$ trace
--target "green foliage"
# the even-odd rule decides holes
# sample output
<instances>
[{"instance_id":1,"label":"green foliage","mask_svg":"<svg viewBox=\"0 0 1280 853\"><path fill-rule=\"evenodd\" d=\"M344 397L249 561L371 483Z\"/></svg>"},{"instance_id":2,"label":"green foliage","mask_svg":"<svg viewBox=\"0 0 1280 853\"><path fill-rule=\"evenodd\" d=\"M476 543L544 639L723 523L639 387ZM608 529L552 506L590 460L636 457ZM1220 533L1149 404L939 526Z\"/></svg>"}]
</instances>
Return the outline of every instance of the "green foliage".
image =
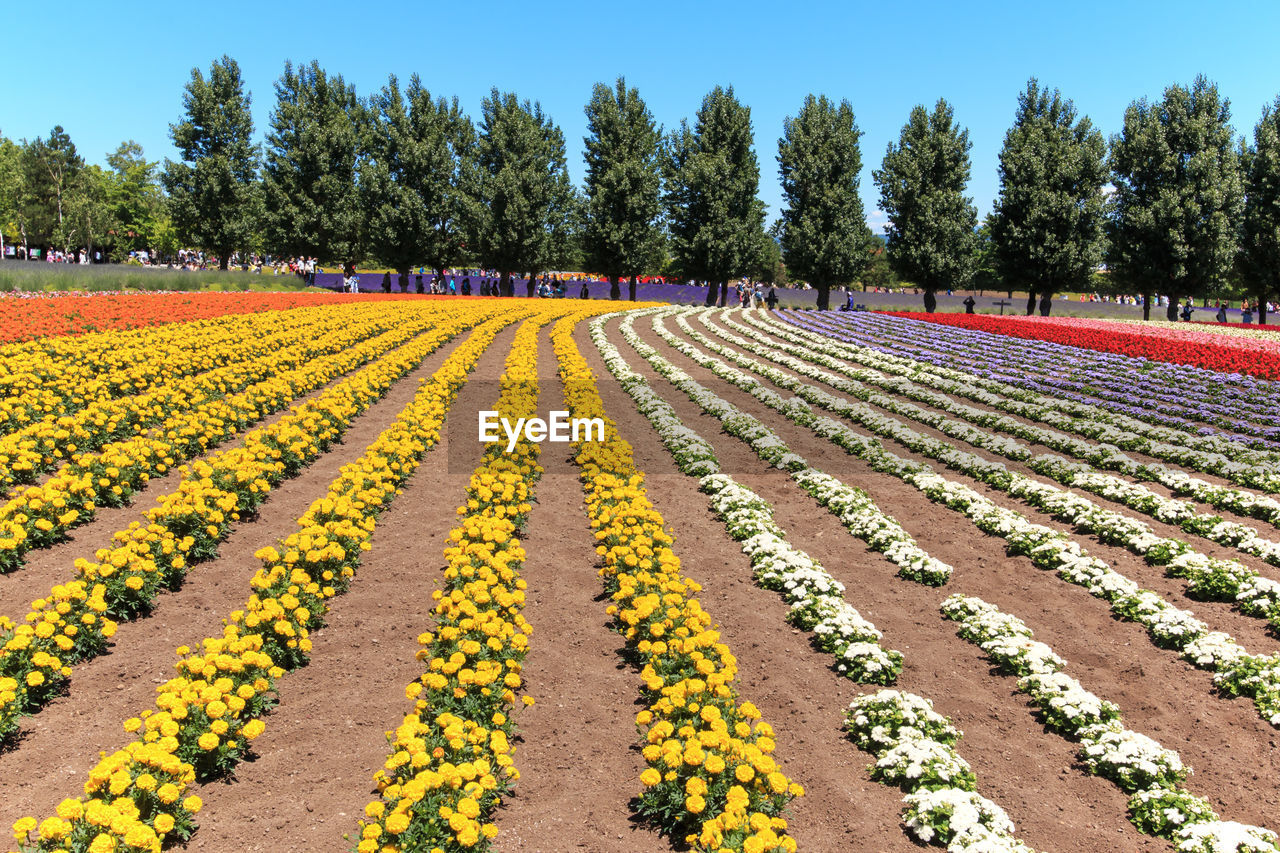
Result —
<instances>
[{"instance_id":1,"label":"green foliage","mask_svg":"<svg viewBox=\"0 0 1280 853\"><path fill-rule=\"evenodd\" d=\"M872 174L881 193L880 208L889 216L888 241L889 262L898 274L925 289L925 308L931 312L936 304L932 294L939 289L968 287L975 269L977 213L970 198L963 195L970 171L968 132L954 123L952 107L941 98L929 114L922 105L914 107L897 143L889 143L881 169Z\"/></svg>"},{"instance_id":2,"label":"green foliage","mask_svg":"<svg viewBox=\"0 0 1280 853\"><path fill-rule=\"evenodd\" d=\"M399 271L422 265L438 270L450 267L462 259L470 208L469 179L473 170L475 130L456 100L434 99L415 73L403 94L393 74L384 88L370 98L363 128L363 155L359 169L359 184L365 213L367 246L373 257Z\"/></svg>"},{"instance_id":3,"label":"green foliage","mask_svg":"<svg viewBox=\"0 0 1280 853\"><path fill-rule=\"evenodd\" d=\"M289 61L275 87L278 102L271 116L263 172L263 187L265 207L264 234L267 249L279 255L317 257L323 264L354 259L359 252L362 211L356 184L359 125L362 108L353 87L345 83L341 75L330 77L315 61L295 69Z\"/></svg>"},{"instance_id":4,"label":"green foliage","mask_svg":"<svg viewBox=\"0 0 1280 853\"><path fill-rule=\"evenodd\" d=\"M1245 200L1240 265L1242 276L1258 303L1260 312L1265 312L1265 302L1280 294L1280 96L1274 103L1263 108L1262 116L1254 131L1254 144L1246 157L1245 180Z\"/></svg>"},{"instance_id":5,"label":"green foliage","mask_svg":"<svg viewBox=\"0 0 1280 853\"><path fill-rule=\"evenodd\" d=\"M582 250L584 266L608 276L611 280L644 273L656 265L662 249L662 234L660 226L661 132L636 88L628 88L624 78L619 77L613 89L598 82L585 109L589 135L584 138L586 168L586 196L583 208Z\"/></svg>"},{"instance_id":6,"label":"green foliage","mask_svg":"<svg viewBox=\"0 0 1280 853\"><path fill-rule=\"evenodd\" d=\"M23 203L26 193L26 183L23 168L23 148L11 140L0 135L0 238L12 241L21 239L24 232L26 219Z\"/></svg>"},{"instance_id":7,"label":"green foliage","mask_svg":"<svg viewBox=\"0 0 1280 853\"><path fill-rule=\"evenodd\" d=\"M736 99L731 88L716 87L704 98L692 130L685 121L668 137L664 171L666 185L664 198L675 264L684 278L709 281L713 288L748 272L757 259L762 246L759 235L764 223L764 205L757 197L760 169L754 152L750 110Z\"/></svg>"},{"instance_id":8,"label":"green foliage","mask_svg":"<svg viewBox=\"0 0 1280 853\"><path fill-rule=\"evenodd\" d=\"M213 63L207 80L199 69L192 69L192 77L184 92L185 119L169 127L171 136L182 157L182 162L167 161L162 182L170 197L170 216L181 241L217 255L222 269L226 269L232 252L250 246L260 218L261 194L257 183L258 149L252 142L253 126L250 111L250 97L244 90L238 63L226 55Z\"/></svg>"},{"instance_id":9,"label":"green foliage","mask_svg":"<svg viewBox=\"0 0 1280 853\"><path fill-rule=\"evenodd\" d=\"M1132 288L1147 293L1162 292L1170 294L1169 319L1176 318L1177 302L1184 296L1201 296L1227 280L1236 252L1244 197L1241 165L1230 125L1229 102L1219 96L1216 85L1199 75L1190 90L1177 85L1166 88L1162 102L1153 104L1141 99L1127 108L1122 132L1111 139L1110 163L1115 187L1109 231L1108 262L1115 276Z\"/></svg>"},{"instance_id":10,"label":"green foliage","mask_svg":"<svg viewBox=\"0 0 1280 853\"><path fill-rule=\"evenodd\" d=\"M37 244L52 244L64 249L69 242L66 219L69 196L84 167L84 163L69 136L60 125L54 127L47 139L38 139L24 144L22 160L24 192L22 198L28 240Z\"/></svg>"},{"instance_id":11,"label":"green foliage","mask_svg":"<svg viewBox=\"0 0 1280 853\"><path fill-rule=\"evenodd\" d=\"M473 207L476 250L483 265L503 271L505 292L510 295L510 273L546 270L555 254L554 239L565 230L564 218L573 210L572 186L567 176L563 133L543 112L539 103L519 102L515 93L501 93L495 88L482 102L482 120L477 148L478 182L478 204Z\"/></svg>"},{"instance_id":12,"label":"green foliage","mask_svg":"<svg viewBox=\"0 0 1280 853\"><path fill-rule=\"evenodd\" d=\"M861 160L858 129L852 107L846 99L837 106L825 96L808 95L797 117L784 119L783 137L778 141L778 162L786 208L781 215L784 220L782 249L788 268L798 277L809 281L818 291L817 303L819 310L827 310L830 286L859 280L871 262L871 237L858 191Z\"/></svg>"},{"instance_id":13,"label":"green foliage","mask_svg":"<svg viewBox=\"0 0 1280 853\"><path fill-rule=\"evenodd\" d=\"M63 250L83 245L91 255L114 230L116 221L111 201L113 177L96 165L84 167L77 176L66 199L66 214L62 231Z\"/></svg>"},{"instance_id":14,"label":"green foliage","mask_svg":"<svg viewBox=\"0 0 1280 853\"><path fill-rule=\"evenodd\" d=\"M1041 88L1034 77L1020 95L1013 127L1006 133L999 163L1001 186L990 227L997 270L1007 286L1041 296L1043 313L1048 311L1048 300L1054 293L1084 289L1103 257L1105 209L1102 189L1108 178L1105 141L1087 117L1079 118L1072 101L1063 99L1059 91Z\"/></svg>"},{"instance_id":15,"label":"green foliage","mask_svg":"<svg viewBox=\"0 0 1280 853\"><path fill-rule=\"evenodd\" d=\"M158 163L146 160L143 149L137 142L130 140L120 144L115 151L106 157L112 171L107 190L115 231L111 244L114 250L111 254L118 258L138 249L158 248L160 222L164 214L164 200L158 180Z\"/></svg>"}]
</instances>

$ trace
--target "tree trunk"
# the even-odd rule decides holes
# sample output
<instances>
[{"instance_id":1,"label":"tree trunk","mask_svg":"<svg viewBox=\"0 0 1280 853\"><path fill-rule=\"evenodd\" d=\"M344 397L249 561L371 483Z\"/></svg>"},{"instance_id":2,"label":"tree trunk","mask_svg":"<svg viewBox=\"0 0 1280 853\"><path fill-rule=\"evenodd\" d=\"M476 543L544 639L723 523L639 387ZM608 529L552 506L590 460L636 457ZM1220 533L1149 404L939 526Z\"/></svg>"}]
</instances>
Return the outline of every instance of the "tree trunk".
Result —
<instances>
[{"instance_id":1,"label":"tree trunk","mask_svg":"<svg viewBox=\"0 0 1280 853\"><path fill-rule=\"evenodd\" d=\"M934 289L930 288L926 288L924 292L924 298L923 298L925 309L927 313L934 313L937 306L937 302Z\"/></svg>"},{"instance_id":2,"label":"tree trunk","mask_svg":"<svg viewBox=\"0 0 1280 853\"><path fill-rule=\"evenodd\" d=\"M710 281L707 294L705 298L705 307L711 307L715 305L717 297L717 282Z\"/></svg>"},{"instance_id":3,"label":"tree trunk","mask_svg":"<svg viewBox=\"0 0 1280 853\"><path fill-rule=\"evenodd\" d=\"M1153 300L1153 294L1149 292L1144 292L1143 297L1144 301L1143 306L1143 317L1144 321L1149 321L1151 312L1151 304Z\"/></svg>"},{"instance_id":4,"label":"tree trunk","mask_svg":"<svg viewBox=\"0 0 1280 853\"><path fill-rule=\"evenodd\" d=\"M719 302L718 307L724 308L727 304L728 289L727 280L720 282Z\"/></svg>"},{"instance_id":5,"label":"tree trunk","mask_svg":"<svg viewBox=\"0 0 1280 853\"><path fill-rule=\"evenodd\" d=\"M1025 316L1033 316L1036 309L1036 293L1032 290L1028 290L1028 300L1027 302Z\"/></svg>"},{"instance_id":6,"label":"tree trunk","mask_svg":"<svg viewBox=\"0 0 1280 853\"><path fill-rule=\"evenodd\" d=\"M398 271L398 283L401 293L407 293L409 285L409 269L403 268ZM389 281L386 289L389 293Z\"/></svg>"},{"instance_id":7,"label":"tree trunk","mask_svg":"<svg viewBox=\"0 0 1280 853\"><path fill-rule=\"evenodd\" d=\"M228 271L229 259L229 252L219 252L219 270L224 271Z\"/></svg>"},{"instance_id":8,"label":"tree trunk","mask_svg":"<svg viewBox=\"0 0 1280 853\"><path fill-rule=\"evenodd\" d=\"M1046 291L1042 294L1039 305L1039 311L1041 316L1050 316L1051 310L1051 292Z\"/></svg>"},{"instance_id":9,"label":"tree trunk","mask_svg":"<svg viewBox=\"0 0 1280 853\"><path fill-rule=\"evenodd\" d=\"M820 284L817 289L817 309L820 311L829 311L829 304L830 286L827 284Z\"/></svg>"},{"instance_id":10,"label":"tree trunk","mask_svg":"<svg viewBox=\"0 0 1280 853\"><path fill-rule=\"evenodd\" d=\"M608 278L610 286L610 300L615 301L619 301L621 298L620 283L620 277L616 275L610 275Z\"/></svg>"},{"instance_id":11,"label":"tree trunk","mask_svg":"<svg viewBox=\"0 0 1280 853\"><path fill-rule=\"evenodd\" d=\"M1257 304L1257 313L1259 325L1266 325L1267 311L1267 293L1261 290L1255 293L1255 297Z\"/></svg>"},{"instance_id":12,"label":"tree trunk","mask_svg":"<svg viewBox=\"0 0 1280 853\"><path fill-rule=\"evenodd\" d=\"M499 287L499 295L504 296L513 295L513 289L512 276L510 272L502 272Z\"/></svg>"},{"instance_id":13,"label":"tree trunk","mask_svg":"<svg viewBox=\"0 0 1280 853\"><path fill-rule=\"evenodd\" d=\"M1181 302L1182 294L1174 292L1171 292L1169 296L1169 302L1167 307L1166 316L1169 321L1176 322L1178 318L1177 316L1178 306Z\"/></svg>"},{"instance_id":14,"label":"tree trunk","mask_svg":"<svg viewBox=\"0 0 1280 853\"><path fill-rule=\"evenodd\" d=\"M637 295L638 277L635 275L631 275L629 282L629 301L633 302L637 301Z\"/></svg>"}]
</instances>

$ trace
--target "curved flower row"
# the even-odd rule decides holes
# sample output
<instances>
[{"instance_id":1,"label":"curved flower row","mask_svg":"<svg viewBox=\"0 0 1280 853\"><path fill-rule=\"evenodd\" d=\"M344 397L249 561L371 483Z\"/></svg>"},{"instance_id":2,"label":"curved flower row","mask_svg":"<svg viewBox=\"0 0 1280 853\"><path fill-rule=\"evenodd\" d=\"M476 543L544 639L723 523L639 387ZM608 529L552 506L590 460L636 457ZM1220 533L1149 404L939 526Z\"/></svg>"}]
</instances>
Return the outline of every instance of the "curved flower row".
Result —
<instances>
[{"instance_id":1,"label":"curved flower row","mask_svg":"<svg viewBox=\"0 0 1280 853\"><path fill-rule=\"evenodd\" d=\"M94 403L142 393L154 385L214 369L231 358L228 353L266 353L256 342L275 333L353 308L329 307L230 316L180 323L141 331L101 333L74 338L55 338L0 348L0 436L41 420L73 414Z\"/></svg>"},{"instance_id":2,"label":"curved flower row","mask_svg":"<svg viewBox=\"0 0 1280 853\"><path fill-rule=\"evenodd\" d=\"M862 683L892 684L901 670L902 654L880 647L881 633L842 598L844 587L804 553L787 544L784 533L773 521L768 503L723 473L709 473L700 479L701 488L712 495L713 508L724 518L728 530L751 557L757 579L763 586L780 591L792 606L790 621L815 633L817 646L836 655L836 671ZM908 744L904 735L901 745L896 741L879 751L872 778L902 787L907 794L904 818L909 830L924 842L940 842L953 851L1029 851L1013 837L1014 827L1000 807L975 793L976 777L951 746L955 741L927 743L921 738ZM605 336L603 327L609 316L592 322L592 336L609 370L634 397L674 453L700 443L706 450L690 454L693 468L716 466L708 442L681 425L670 406L628 367L620 352ZM625 339L634 347L638 346L661 373L665 361L633 334L634 314L622 321ZM895 691L881 691L874 699L900 695L926 706L928 701ZM805 466L804 473L833 479Z\"/></svg>"},{"instance_id":3,"label":"curved flower row","mask_svg":"<svg viewBox=\"0 0 1280 853\"><path fill-rule=\"evenodd\" d=\"M1191 365L1225 373L1241 373L1268 379L1280 379L1280 353L1227 345L1211 341L1175 340L1111 328L1103 329L1083 328L1059 318L993 317L989 315L931 314L892 312L892 316L1014 337L1049 341L1074 347L1166 362Z\"/></svg>"},{"instance_id":4,"label":"curved flower row","mask_svg":"<svg viewBox=\"0 0 1280 853\"><path fill-rule=\"evenodd\" d=\"M880 338L861 334L853 327L815 315L801 319L789 314L785 323L773 317L746 316L747 323L796 343L801 343L856 362L874 370L900 377L1010 413L1113 443L1136 441L1130 434L1164 444L1172 444L1247 461L1256 459L1274 461L1280 457L1280 452L1257 447L1255 438L1227 435L1183 418L1170 421L1162 394L1158 412L1150 406L1122 405L1102 394L1103 377L1091 377L1087 383L1035 383L1024 379L1032 371L1045 369L1060 356L1045 356L1046 365L1032 365L1010 353L1008 362L1026 370L1021 376L971 367L965 371L949 365L966 361L948 358L942 364L916 359L926 353L903 346L900 353ZM1232 397L1223 404L1239 415L1250 398L1250 392L1239 388L1242 398ZM1127 382L1132 388L1132 374L1118 366L1113 369L1117 382ZM1101 396L1093 400L1069 390L1077 385L1092 389ZM1199 420L1213 420L1215 413L1205 413L1203 395L1197 400ZM1240 422L1231 428L1248 429L1249 423Z\"/></svg>"},{"instance_id":5,"label":"curved flower row","mask_svg":"<svg viewBox=\"0 0 1280 853\"><path fill-rule=\"evenodd\" d=\"M1163 747L1149 737L1124 727L1119 707L1086 690L1077 680L1061 671L1066 664L1044 644L1034 640L1032 632L1019 618L1005 613L981 599L954 594L941 605L944 616L959 623L959 636L980 646L991 660L1018 679L1018 689L1033 700L1048 727L1080 744L1079 757L1090 772L1110 780L1129 795L1130 820L1143 832L1176 843L1178 851L1280 851L1276 834L1267 829L1220 821L1209 802L1185 790L1183 783L1192 770L1184 766L1178 754Z\"/></svg>"},{"instance_id":6,"label":"curved flower row","mask_svg":"<svg viewBox=\"0 0 1280 853\"><path fill-rule=\"evenodd\" d=\"M844 585L834 579L814 558L788 544L785 531L774 522L771 504L720 470L709 443L694 431L682 425L670 406L630 369L620 352L605 336L603 324L617 314L599 317L590 324L591 335L606 365L652 424L684 473L700 477L699 487L711 496L712 507L724 521L727 530L749 556L757 584L782 594L791 608L789 621L813 633L815 645L835 656L834 668L842 675L859 683L893 684L902 668L902 653L880 647L881 632L844 599Z\"/></svg>"},{"instance_id":7,"label":"curved flower row","mask_svg":"<svg viewBox=\"0 0 1280 853\"><path fill-rule=\"evenodd\" d=\"M0 572L18 569L29 550L48 546L64 538L69 530L91 519L98 505L122 506L153 476L165 474L172 466L203 453L307 393L395 348L434 324L421 318L346 350L340 340L327 342L324 348L336 354L303 362L291 369L262 380L229 397L215 397L179 411L146 434L108 444L95 453L78 453L53 476L39 485L20 490L0 508Z\"/></svg>"},{"instance_id":8,"label":"curved flower row","mask_svg":"<svg viewBox=\"0 0 1280 853\"><path fill-rule=\"evenodd\" d=\"M222 775L249 754L251 742L266 728L260 718L274 702L273 681L307 662L311 644L309 632L321 624L331 598L346 590L374 530L378 513L393 500L403 482L415 471L424 453L436 444L447 410L474 364L507 319L497 319L478 326L419 390L412 401L356 462L344 466L324 497L317 499L298 521L298 530L279 543L257 552L264 564L251 581L253 593L242 609L232 612L221 635L203 640L199 652L179 647L178 675L161 686L154 708L124 722L125 729L138 735L134 744L104 757L89 775L84 798L66 800L44 821L23 817L14 826L25 851L159 851L164 843L191 835L200 801L187 793L194 781Z\"/></svg>"},{"instance_id":9,"label":"curved flower row","mask_svg":"<svg viewBox=\"0 0 1280 853\"><path fill-rule=\"evenodd\" d=\"M1263 454L1246 451L1234 452L1231 457L1217 452L1189 452L1186 446L1168 443L1109 426L1051 417L1049 407L1024 404L1011 407L1021 416L1054 423L1077 432L1087 432L1105 443L1095 444L1061 433L1024 424L1013 419L969 407L961 407L941 395L931 395L921 390L912 393L907 383L901 383L895 390L957 414L981 426L1011 433L1088 460L1094 464L1121 472L1136 479L1160 482L1181 493L1187 493L1203 481L1189 482L1186 473L1155 463L1140 464L1129 458L1122 450L1133 450L1217 475L1232 481L1270 491L1280 489L1280 462ZM966 436L973 434L973 427L946 420L936 413L928 413L908 403L870 392L859 384L845 381L843 389L912 418L940 424L939 429ZM1000 452L1017 454L1015 458L1030 458L1030 450L1006 440ZM1259 496L1237 491L1232 503L1247 503ZM998 448L1001 442L992 435L988 441Z\"/></svg>"},{"instance_id":10,"label":"curved flower row","mask_svg":"<svg viewBox=\"0 0 1280 853\"><path fill-rule=\"evenodd\" d=\"M892 474L916 487L930 499L966 515L981 531L1007 539L1011 553L1027 555L1040 568L1057 570L1062 579L1084 586L1093 594L1110 602L1116 616L1141 623L1158 645L1178 649L1186 660L1215 672L1215 683L1228 695L1244 694L1253 698L1260 715L1273 725L1280 726L1280 656L1252 656L1225 634L1214 632L1188 611L1181 610L1112 569L1106 562L1091 556L1061 532L1031 522L1015 510L998 505L964 485L946 480L925 464L907 460L886 451L877 440L862 436L830 418L816 417L802 400L783 403L778 395L762 387L757 381L669 333L657 316L653 327L672 345L794 421L869 463L875 470Z\"/></svg>"},{"instance_id":11,"label":"curved flower row","mask_svg":"<svg viewBox=\"0 0 1280 853\"><path fill-rule=\"evenodd\" d=\"M765 462L787 471L801 487L841 520L849 531L899 566L899 576L937 587L946 584L953 568L925 553L895 520L881 512L865 492L851 487L817 469L812 468L759 420L725 401L678 369L634 333L633 319L643 313L625 318L619 326L624 339L661 374L710 414L721 420L725 431L746 442ZM773 407L785 412L792 404L752 380L743 380L753 393ZM652 322L668 340L675 340L660 322L670 309L661 309ZM725 365L716 372L726 378L734 376Z\"/></svg>"},{"instance_id":12,"label":"curved flower row","mask_svg":"<svg viewBox=\"0 0 1280 853\"><path fill-rule=\"evenodd\" d=\"M521 439L510 454L500 444L490 444L481 463L472 474L465 502L456 510L462 521L448 538L444 589L434 592L436 629L418 637L426 672L405 690L415 707L388 737L392 752L375 778L380 796L367 805L357 850L363 853L463 848L483 851L498 831L490 817L519 775L512 760L515 728L510 716L531 629L522 616L526 584L518 575L526 554L518 538L532 507L533 487L539 477L538 444ZM532 417L538 408L537 337L545 319L527 320L518 331L501 380L502 392L495 409L506 419Z\"/></svg>"},{"instance_id":13,"label":"curved flower row","mask_svg":"<svg viewBox=\"0 0 1280 853\"><path fill-rule=\"evenodd\" d=\"M648 499L629 448L605 413L593 376L572 339L573 317L557 322L552 335L571 417L601 417L606 423L605 441L576 444L588 513L604 565L600 572L613 603L608 609L641 671L647 707L636 716L645 742L641 752L649 766L642 774L638 811L661 830L701 851L795 851L780 811L802 789L785 776L773 757L773 730L752 703L739 701L735 687L736 661L695 597L701 587L683 575L662 518Z\"/></svg>"},{"instance_id":14,"label":"curved flower row","mask_svg":"<svg viewBox=\"0 0 1280 853\"><path fill-rule=\"evenodd\" d=\"M1119 417L1203 435L1211 440L1268 449L1273 458L1280 444L1280 420L1274 411L1280 392L1272 381L1092 352L1082 358L1080 349L926 325L880 315L859 314L856 319L844 320L810 315L806 317L787 312L786 320L882 353L889 358L910 360L944 370L959 366L974 378L1058 398L1064 408L1081 405L1106 411ZM1142 393L1135 393L1133 375L1142 376Z\"/></svg>"},{"instance_id":15,"label":"curved flower row","mask_svg":"<svg viewBox=\"0 0 1280 853\"><path fill-rule=\"evenodd\" d=\"M333 329L334 314L309 312L276 329L243 329L243 335L225 342L211 341L205 356L213 366L194 374L162 376L159 382L138 381L137 392L98 400L75 412L46 417L0 438L0 490L7 490L17 484L33 482L38 476L56 468L74 455L89 453L108 443L139 434L159 424L161 433L174 416L238 391L284 371L297 368L316 356L334 353L394 328L398 318L388 314L360 316L353 313L341 327Z\"/></svg>"},{"instance_id":16,"label":"curved flower row","mask_svg":"<svg viewBox=\"0 0 1280 853\"><path fill-rule=\"evenodd\" d=\"M48 343L51 336L78 336L86 333L103 334L100 330L113 330L104 334L139 334L114 330L143 330L219 317L350 302L402 300L406 297L368 294L339 294L307 292L248 293L242 292L210 293L173 292L152 292L43 297L36 299L7 297L0 300L0 341L29 341L0 347L0 358L6 358L19 347L40 348Z\"/></svg>"},{"instance_id":17,"label":"curved flower row","mask_svg":"<svg viewBox=\"0 0 1280 853\"><path fill-rule=\"evenodd\" d=\"M820 341L810 347L781 345L735 323L725 314L727 324L755 337L766 346L751 345L750 350L875 404L894 406L892 399L869 392L860 383L867 382L938 408L981 426L1007 432L1121 472L1136 479L1160 482L1176 494L1188 494L1203 502L1280 525L1280 502L1274 498L1212 484L1188 476L1185 472L1156 463L1138 464L1114 447L1090 444L1068 435L985 410L963 405L942 394L922 388L910 379L888 379L875 370L860 370L846 365L851 350L823 345ZM1166 499L1145 488L1098 472L1085 463L1069 462L1052 454L1034 454L1024 446L986 436L984 447L1025 462L1034 470L1070 486L1077 486L1116 500L1165 521L1177 522L1187 531L1201 536L1224 521L1220 517L1198 513L1190 502ZM941 380L947 391L1020 415L1066 427L1087 423L1068 418L1066 424L1049 406L1002 400L974 386ZM897 413L923 420L965 440L982 434L929 413L921 415L898 404ZM767 347L777 348L857 381L843 380L789 359L775 358ZM1105 436L1106 425L1093 424L1094 429L1082 426L1076 429L1132 449L1143 449L1120 440L1114 433ZM1248 529L1236 524L1229 535L1237 542L1214 539L1227 545L1258 537L1245 535ZM1187 450L1169 449L1181 461L1189 457ZM767 329L770 333L797 340L784 330ZM724 339L736 344L736 336L723 333ZM709 328L719 328L704 319ZM760 322L748 316L754 326Z\"/></svg>"},{"instance_id":18,"label":"curved flower row","mask_svg":"<svg viewBox=\"0 0 1280 853\"><path fill-rule=\"evenodd\" d=\"M1189 579L1191 592L1198 597L1237 603L1245 614L1268 619L1280 629L1280 584L1261 576L1238 561L1209 557L1181 540L1156 535L1144 522L1103 508L1074 493L1012 473L1003 466L916 433L904 425L816 389L721 346L693 332L716 351L799 394L804 399L853 418L877 432L1023 500L1083 532L1092 533L1105 543L1122 545L1152 565L1165 566L1169 575ZM1184 527L1280 566L1280 544L1261 539L1253 528L1197 513L1191 504L1163 498L1119 479L1107 477L1056 457L1045 457L1063 479L1072 471L1069 485L1091 485L1116 501L1127 498L1167 519L1181 517ZM1029 457L1031 451L1020 443L1010 448L1008 440L995 438L973 428L922 412L916 417L945 433L1014 459ZM836 388L858 392L861 386L812 368L797 359L770 356L804 375L819 379ZM913 405L902 406L882 395L868 394L871 403L910 415ZM748 341L725 333L726 339L759 350Z\"/></svg>"},{"instance_id":19,"label":"curved flower row","mask_svg":"<svg viewBox=\"0 0 1280 853\"><path fill-rule=\"evenodd\" d=\"M475 320L473 313L462 313L430 333L378 361L298 409L272 426L249 434L242 444L186 469L177 490L165 496L145 516L145 524L134 523L115 535L116 546L96 553L97 563L77 558L75 580L54 586L44 598L36 599L21 625L0 616L0 738L15 733L20 716L35 712L68 683L71 664L100 655L114 633L117 621L146 612L161 589L179 584L191 564L214 557L218 545L241 515L255 510L274 486L298 473L343 434L355 418L428 355Z\"/></svg>"},{"instance_id":20,"label":"curved flower row","mask_svg":"<svg viewBox=\"0 0 1280 853\"><path fill-rule=\"evenodd\" d=\"M909 832L924 843L944 846L952 853L1029 853L1031 849L1014 838L1015 826L1001 807L976 792L977 779L970 766L954 748L962 734L949 720L936 712L928 699L898 690L885 690L855 698L846 713L845 729L857 746L873 754L877 759L871 770L874 779L900 788L905 792L903 820Z\"/></svg>"}]
</instances>

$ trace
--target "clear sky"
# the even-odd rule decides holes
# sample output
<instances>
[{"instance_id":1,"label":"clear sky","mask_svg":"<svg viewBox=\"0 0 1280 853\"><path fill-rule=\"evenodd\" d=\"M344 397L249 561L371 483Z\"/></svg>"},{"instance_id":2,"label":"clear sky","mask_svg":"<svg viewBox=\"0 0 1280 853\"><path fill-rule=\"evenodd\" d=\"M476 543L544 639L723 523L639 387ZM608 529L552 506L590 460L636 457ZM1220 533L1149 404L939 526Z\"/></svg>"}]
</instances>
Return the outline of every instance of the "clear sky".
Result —
<instances>
[{"instance_id":1,"label":"clear sky","mask_svg":"<svg viewBox=\"0 0 1280 853\"><path fill-rule=\"evenodd\" d=\"M41 137L61 123L85 158L98 163L123 140L134 138L154 161L175 157L167 127L181 116L182 90L194 66L205 69L224 52L238 61L252 97L256 131L260 139L274 102L273 84L288 58L299 64L316 58L329 73L341 73L363 96L380 87L393 72L403 80L416 71L433 95L455 95L474 118L491 86L537 101L566 133L570 175L581 184L585 105L593 84L625 75L667 130L692 115L715 84L730 85L751 110L762 174L760 192L772 220L783 205L775 160L782 123L810 92L850 101L863 131L861 192L873 228L883 221L871 175L914 106L946 97L973 141L970 192L982 216L998 194L997 156L1020 93L1030 75L1061 91L1108 136L1120 128L1125 107L1137 98L1158 99L1166 86L1206 74L1230 100L1236 131L1250 135L1263 107L1280 93L1280 4L1273 0L1057 2L778 2L703 0L627 2L487 2L287 0L206 4L70 0L58 6L56 19L9 13L0 58L0 133L15 139Z\"/></svg>"}]
</instances>

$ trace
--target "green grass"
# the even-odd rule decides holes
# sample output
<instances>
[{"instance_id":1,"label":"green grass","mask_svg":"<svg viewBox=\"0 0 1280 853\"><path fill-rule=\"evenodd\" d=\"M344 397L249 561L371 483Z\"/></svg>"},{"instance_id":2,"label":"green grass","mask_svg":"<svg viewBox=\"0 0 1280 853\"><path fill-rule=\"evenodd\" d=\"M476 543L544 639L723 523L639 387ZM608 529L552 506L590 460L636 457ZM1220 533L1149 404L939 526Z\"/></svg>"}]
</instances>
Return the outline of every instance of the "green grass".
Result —
<instances>
[{"instance_id":1,"label":"green grass","mask_svg":"<svg viewBox=\"0 0 1280 853\"><path fill-rule=\"evenodd\" d=\"M101 291L175 291L193 292L210 291L296 291L306 289L299 278L291 275L276 276L238 271L193 271L162 269L125 265L93 265L51 264L40 262L0 261L0 292Z\"/></svg>"}]
</instances>

